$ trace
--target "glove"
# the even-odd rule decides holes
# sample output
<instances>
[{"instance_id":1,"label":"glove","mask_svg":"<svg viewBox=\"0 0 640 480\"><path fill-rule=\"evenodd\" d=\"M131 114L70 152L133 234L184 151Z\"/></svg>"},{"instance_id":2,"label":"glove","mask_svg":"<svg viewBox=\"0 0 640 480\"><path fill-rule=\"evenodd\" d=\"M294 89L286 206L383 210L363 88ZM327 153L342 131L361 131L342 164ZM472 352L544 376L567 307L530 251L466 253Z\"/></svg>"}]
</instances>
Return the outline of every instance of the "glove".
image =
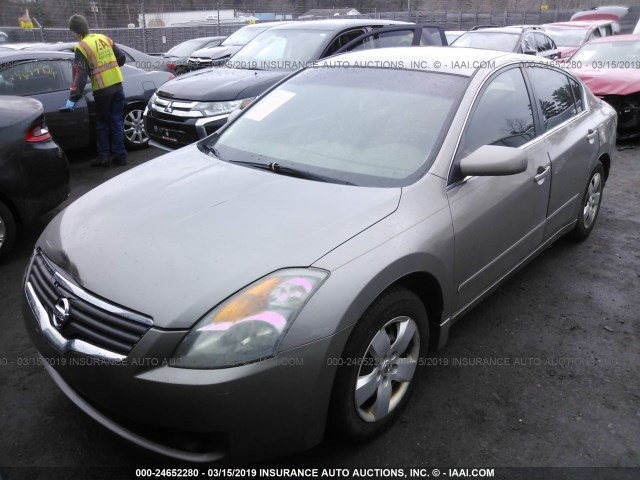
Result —
<instances>
[{"instance_id":1,"label":"glove","mask_svg":"<svg viewBox=\"0 0 640 480\"><path fill-rule=\"evenodd\" d=\"M72 111L74 109L75 105L76 102L72 101L73 100L68 100L64 108L64 110Z\"/></svg>"}]
</instances>

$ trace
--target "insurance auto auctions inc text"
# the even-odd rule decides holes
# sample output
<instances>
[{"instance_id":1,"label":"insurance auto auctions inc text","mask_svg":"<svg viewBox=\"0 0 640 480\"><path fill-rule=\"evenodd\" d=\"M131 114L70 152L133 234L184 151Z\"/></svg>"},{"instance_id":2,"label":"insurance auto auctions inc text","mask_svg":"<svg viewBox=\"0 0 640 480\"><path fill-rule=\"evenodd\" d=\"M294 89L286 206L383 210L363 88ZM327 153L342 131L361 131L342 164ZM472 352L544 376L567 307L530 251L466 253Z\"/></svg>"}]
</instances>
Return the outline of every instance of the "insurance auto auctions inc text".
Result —
<instances>
[{"instance_id":1,"label":"insurance auto auctions inc text","mask_svg":"<svg viewBox=\"0 0 640 480\"><path fill-rule=\"evenodd\" d=\"M476 477L493 478L495 475L494 469L474 468L447 469L443 470L426 468L356 468L326 469L304 468L299 469L291 468L267 468L258 470L259 478L276 478L280 479L289 478L303 479L310 478L362 478L370 480L382 478L428 478L449 477L453 478Z\"/></svg>"}]
</instances>

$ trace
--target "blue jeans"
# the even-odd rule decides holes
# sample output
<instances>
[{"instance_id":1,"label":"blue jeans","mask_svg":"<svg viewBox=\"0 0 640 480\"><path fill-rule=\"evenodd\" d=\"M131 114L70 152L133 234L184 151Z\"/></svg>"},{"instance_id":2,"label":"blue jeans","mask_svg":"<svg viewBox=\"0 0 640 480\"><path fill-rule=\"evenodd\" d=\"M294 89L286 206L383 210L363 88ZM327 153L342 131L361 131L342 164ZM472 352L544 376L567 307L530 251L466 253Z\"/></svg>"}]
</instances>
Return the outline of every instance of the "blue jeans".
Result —
<instances>
[{"instance_id":1,"label":"blue jeans","mask_svg":"<svg viewBox=\"0 0 640 480\"><path fill-rule=\"evenodd\" d=\"M100 95L94 95L96 114L96 125L97 147L99 157L108 158L111 152L119 159L126 159L127 154L124 143L124 129L123 125L124 103L125 98L122 89L113 93L102 96Z\"/></svg>"}]
</instances>

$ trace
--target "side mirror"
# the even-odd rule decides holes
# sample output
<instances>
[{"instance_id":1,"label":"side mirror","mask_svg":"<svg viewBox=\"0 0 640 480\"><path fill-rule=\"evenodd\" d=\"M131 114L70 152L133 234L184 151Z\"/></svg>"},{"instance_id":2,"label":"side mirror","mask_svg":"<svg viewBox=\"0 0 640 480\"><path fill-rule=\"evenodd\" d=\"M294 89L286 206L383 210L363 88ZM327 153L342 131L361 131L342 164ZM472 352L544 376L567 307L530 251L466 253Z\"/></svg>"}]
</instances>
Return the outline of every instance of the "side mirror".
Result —
<instances>
[{"instance_id":1,"label":"side mirror","mask_svg":"<svg viewBox=\"0 0 640 480\"><path fill-rule=\"evenodd\" d=\"M517 174L526 171L528 162L526 153L521 149L509 147L488 145L484 145L462 159L459 166L463 176L504 176Z\"/></svg>"}]
</instances>

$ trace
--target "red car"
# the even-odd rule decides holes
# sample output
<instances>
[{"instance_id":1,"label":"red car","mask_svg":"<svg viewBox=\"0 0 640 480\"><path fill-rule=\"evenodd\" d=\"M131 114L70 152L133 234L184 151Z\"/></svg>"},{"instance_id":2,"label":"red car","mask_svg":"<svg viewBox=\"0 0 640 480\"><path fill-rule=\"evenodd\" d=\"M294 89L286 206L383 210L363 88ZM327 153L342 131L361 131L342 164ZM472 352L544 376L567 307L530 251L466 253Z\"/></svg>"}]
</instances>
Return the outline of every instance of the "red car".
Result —
<instances>
[{"instance_id":1,"label":"red car","mask_svg":"<svg viewBox=\"0 0 640 480\"><path fill-rule=\"evenodd\" d=\"M546 33L554 40L561 55L561 62L572 56L578 49L583 44L593 39L613 35L614 31L613 22L609 20L590 20L588 21L575 21L551 23L542 25Z\"/></svg>"},{"instance_id":2,"label":"red car","mask_svg":"<svg viewBox=\"0 0 640 480\"><path fill-rule=\"evenodd\" d=\"M573 73L577 76L590 88L593 93L614 107L618 115L618 138L627 138L640 135L640 35L630 34L596 39L582 46L573 56L570 61Z\"/></svg>"}]
</instances>

